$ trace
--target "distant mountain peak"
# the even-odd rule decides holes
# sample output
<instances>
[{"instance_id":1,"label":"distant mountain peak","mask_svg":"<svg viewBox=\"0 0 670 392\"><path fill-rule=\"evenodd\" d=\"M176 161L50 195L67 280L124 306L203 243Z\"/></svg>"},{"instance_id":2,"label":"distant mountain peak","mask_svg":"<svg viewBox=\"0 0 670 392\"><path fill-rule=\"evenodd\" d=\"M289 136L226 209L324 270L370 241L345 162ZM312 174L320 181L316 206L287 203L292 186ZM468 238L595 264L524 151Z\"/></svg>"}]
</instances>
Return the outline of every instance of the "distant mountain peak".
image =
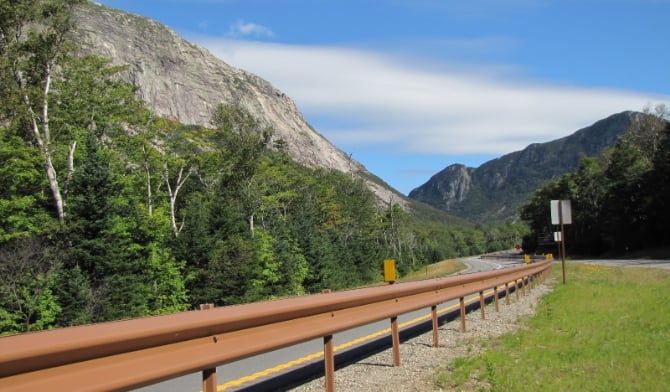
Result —
<instances>
[{"instance_id":1,"label":"distant mountain peak","mask_svg":"<svg viewBox=\"0 0 670 392\"><path fill-rule=\"evenodd\" d=\"M511 220L515 218L519 206L531 197L533 192L545 182L577 169L582 158L599 154L605 148L612 147L623 133L644 114L639 112L627 111L609 116L575 132L568 136L544 143L532 143L522 150L506 154L498 158L486 162L477 168L469 168L460 164L450 165L435 175L427 182L409 193L410 198L443 210L459 217L478 222Z\"/></svg>"}]
</instances>

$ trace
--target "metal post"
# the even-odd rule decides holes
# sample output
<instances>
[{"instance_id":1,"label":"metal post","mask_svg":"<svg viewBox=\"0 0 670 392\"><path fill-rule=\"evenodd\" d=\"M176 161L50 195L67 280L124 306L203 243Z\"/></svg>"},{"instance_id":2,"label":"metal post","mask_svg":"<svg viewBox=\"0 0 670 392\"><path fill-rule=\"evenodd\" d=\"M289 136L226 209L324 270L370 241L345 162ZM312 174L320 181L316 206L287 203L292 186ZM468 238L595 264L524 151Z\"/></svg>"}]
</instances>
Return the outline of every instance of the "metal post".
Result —
<instances>
[{"instance_id":1,"label":"metal post","mask_svg":"<svg viewBox=\"0 0 670 392\"><path fill-rule=\"evenodd\" d=\"M324 337L324 361L325 383L325 390L328 392L335 392L335 384L334 380L335 368L333 341L333 335L329 335Z\"/></svg>"},{"instance_id":2,"label":"metal post","mask_svg":"<svg viewBox=\"0 0 670 392\"><path fill-rule=\"evenodd\" d=\"M565 235L562 210L562 203L559 199L558 208L558 213L560 225L561 233L561 242L562 274L562 281L564 285L566 283L565 262Z\"/></svg>"},{"instance_id":3,"label":"metal post","mask_svg":"<svg viewBox=\"0 0 670 392\"><path fill-rule=\"evenodd\" d=\"M563 284L567 283L566 282L565 261L565 241L564 237L565 237L564 225L562 223L561 226L561 235L562 239L561 244L562 250L561 254L562 258L562 276Z\"/></svg>"},{"instance_id":4,"label":"metal post","mask_svg":"<svg viewBox=\"0 0 670 392\"><path fill-rule=\"evenodd\" d=\"M464 297L460 297L460 301L459 299L460 304L460 308L461 326L461 330L462 332L466 332L465 308Z\"/></svg>"},{"instance_id":5,"label":"metal post","mask_svg":"<svg viewBox=\"0 0 670 392\"><path fill-rule=\"evenodd\" d=\"M439 340L438 327L439 329L438 320L437 309L437 305L433 305L432 307L431 305L432 324L433 332L433 347L438 347L439 345Z\"/></svg>"},{"instance_id":6,"label":"metal post","mask_svg":"<svg viewBox=\"0 0 670 392\"><path fill-rule=\"evenodd\" d=\"M393 353L393 366L400 366L400 342L398 325L397 316L391 318L391 331L392 335Z\"/></svg>"}]
</instances>

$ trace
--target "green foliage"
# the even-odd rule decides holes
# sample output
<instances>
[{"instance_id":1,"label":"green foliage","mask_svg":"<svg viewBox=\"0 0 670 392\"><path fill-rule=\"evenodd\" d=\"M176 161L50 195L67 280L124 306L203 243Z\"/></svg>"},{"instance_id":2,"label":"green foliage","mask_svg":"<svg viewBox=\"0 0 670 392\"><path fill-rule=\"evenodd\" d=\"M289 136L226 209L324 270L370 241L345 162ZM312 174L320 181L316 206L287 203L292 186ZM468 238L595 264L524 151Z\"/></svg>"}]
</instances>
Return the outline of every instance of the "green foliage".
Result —
<instances>
[{"instance_id":1,"label":"green foliage","mask_svg":"<svg viewBox=\"0 0 670 392\"><path fill-rule=\"evenodd\" d=\"M181 311L206 303L224 305L368 284L382 279L381 260L394 257L402 275L445 257L455 257L510 245L507 229L461 226L463 222L431 219L429 224L395 204L381 205L360 176L299 165L285 154L285 142L274 139L272 130L240 106L220 104L214 114L211 129L154 117L135 96L134 88L117 74L124 69L97 57L72 57L67 37L72 25L68 8L79 1L0 1L0 135L0 253L5 257L0 260L0 334ZM38 241L33 254L25 241ZM31 29L35 22L45 26L41 30Z\"/></svg>"},{"instance_id":2,"label":"green foliage","mask_svg":"<svg viewBox=\"0 0 670 392\"><path fill-rule=\"evenodd\" d=\"M286 236L282 236L275 244L275 252L277 259L282 260L279 273L280 279L277 286L282 290L274 295L284 295L293 296L305 294L304 284L309 272L309 267L308 262L301 249L296 238L290 237Z\"/></svg>"},{"instance_id":3,"label":"green foliage","mask_svg":"<svg viewBox=\"0 0 670 392\"><path fill-rule=\"evenodd\" d=\"M55 225L49 214L44 208L47 202L44 192L45 183L39 157L34 148L26 145L20 137L8 129L0 128L0 190L0 239L0 243L20 237L26 237L43 234Z\"/></svg>"},{"instance_id":4,"label":"green foliage","mask_svg":"<svg viewBox=\"0 0 670 392\"><path fill-rule=\"evenodd\" d=\"M100 298L95 314L94 319L111 319L117 313L113 308L135 308L132 294L138 290L132 285L128 286L129 277L139 272L128 254L130 243L127 236L123 234L124 228L111 197L119 191L119 185L115 182L114 175L110 170L108 157L98 149L96 138L90 135L87 143L86 156L75 174L72 184L72 197L70 197L70 209L72 216L69 220L69 228L66 234L67 240L72 245L67 248L68 258L67 262L68 268L78 266L89 276L92 288ZM124 277L118 277L120 273L128 274Z\"/></svg>"},{"instance_id":5,"label":"green foliage","mask_svg":"<svg viewBox=\"0 0 670 392\"><path fill-rule=\"evenodd\" d=\"M188 296L184 279L183 274L185 263L176 261L168 249L162 248L156 243L151 243L146 247L149 253L148 258L147 268L144 275L148 283L149 290L146 297L150 314L165 314L188 310Z\"/></svg>"},{"instance_id":6,"label":"green foliage","mask_svg":"<svg viewBox=\"0 0 670 392\"><path fill-rule=\"evenodd\" d=\"M0 335L23 332L44 330L54 326L54 322L61 309L56 301L51 289L52 281L45 281L43 277L37 277L34 279L26 280L23 284L17 287L17 291L13 293L16 303L5 305L0 309Z\"/></svg>"},{"instance_id":7,"label":"green foliage","mask_svg":"<svg viewBox=\"0 0 670 392\"><path fill-rule=\"evenodd\" d=\"M61 309L53 293L56 273L59 267L51 249L39 238L16 239L0 245L0 335L4 334L47 329L55 326L55 321Z\"/></svg>"},{"instance_id":8,"label":"green foliage","mask_svg":"<svg viewBox=\"0 0 670 392\"><path fill-rule=\"evenodd\" d=\"M528 222L532 232L525 240L524 248L531 251L537 248L539 239L556 230L551 224L549 207L550 199L572 199L573 224L566 227L566 243L569 251L596 255L608 252L619 253L669 245L670 239L664 226L669 218L667 204L667 180L669 173L668 159L670 148L670 125L659 116L647 115L641 122L631 127L612 148L599 157L583 159L577 172L567 174L537 190L531 201L521 208L521 218Z\"/></svg>"},{"instance_id":9,"label":"green foliage","mask_svg":"<svg viewBox=\"0 0 670 392\"><path fill-rule=\"evenodd\" d=\"M93 315L91 307L94 305L94 300L93 293L88 276L77 264L73 267L67 268L61 268L56 275L53 292L56 297L61 310L56 320L58 326L71 326L91 323Z\"/></svg>"},{"instance_id":10,"label":"green foliage","mask_svg":"<svg viewBox=\"0 0 670 392\"><path fill-rule=\"evenodd\" d=\"M274 253L275 240L269 234L262 230L256 230L252 242L254 248L255 258L254 269L250 271L249 284L249 295L253 298L265 298L273 291L273 287L281 280L280 273L281 261L277 259Z\"/></svg>"}]
</instances>

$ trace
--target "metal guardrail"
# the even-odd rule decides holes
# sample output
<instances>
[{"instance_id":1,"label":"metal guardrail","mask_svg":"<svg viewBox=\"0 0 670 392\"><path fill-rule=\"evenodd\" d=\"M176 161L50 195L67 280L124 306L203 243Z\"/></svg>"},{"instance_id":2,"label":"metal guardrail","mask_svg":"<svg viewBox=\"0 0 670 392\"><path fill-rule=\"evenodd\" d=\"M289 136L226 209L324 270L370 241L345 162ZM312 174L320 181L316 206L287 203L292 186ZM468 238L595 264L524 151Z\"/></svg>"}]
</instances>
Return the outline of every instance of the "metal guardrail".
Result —
<instances>
[{"instance_id":1,"label":"metal guardrail","mask_svg":"<svg viewBox=\"0 0 670 392\"><path fill-rule=\"evenodd\" d=\"M461 299L461 327L465 329L463 297L493 288L497 303L498 289L504 287L509 297L509 283L523 287L537 277L546 276L551 270L552 262L547 261L516 267L449 277L292 298L189 312L23 334L0 338L0 391L68 390L95 391L125 390L155 383L202 370L204 391L216 390L216 366L317 338L323 338L326 390L334 392L334 361L332 334L383 319L390 319L394 350L394 365L400 365L397 315L423 308L431 307L433 315L434 343L437 347L436 306L452 299Z\"/></svg>"}]
</instances>

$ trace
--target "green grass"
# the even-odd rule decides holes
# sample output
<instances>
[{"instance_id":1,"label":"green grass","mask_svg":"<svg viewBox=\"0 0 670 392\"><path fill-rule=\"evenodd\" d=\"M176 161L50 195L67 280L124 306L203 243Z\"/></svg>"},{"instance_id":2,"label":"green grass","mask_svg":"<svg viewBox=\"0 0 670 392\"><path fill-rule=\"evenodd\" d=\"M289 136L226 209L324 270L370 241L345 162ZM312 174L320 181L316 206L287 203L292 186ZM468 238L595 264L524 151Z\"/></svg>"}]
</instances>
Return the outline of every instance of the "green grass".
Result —
<instances>
[{"instance_id":1,"label":"green grass","mask_svg":"<svg viewBox=\"0 0 670 392\"><path fill-rule=\"evenodd\" d=\"M425 279L443 277L448 276L466 269L468 267L461 262L456 260L445 260L440 262L428 265L426 267L410 273L400 278L399 282L411 281Z\"/></svg>"},{"instance_id":2,"label":"green grass","mask_svg":"<svg viewBox=\"0 0 670 392\"><path fill-rule=\"evenodd\" d=\"M520 330L485 343L484 354L456 360L443 366L436 376L437 385L447 390L480 391L670 391L670 270L635 268L613 268L575 263L567 263L567 285L561 284L560 268L554 268L555 289L543 298L534 317L522 321Z\"/></svg>"}]
</instances>

